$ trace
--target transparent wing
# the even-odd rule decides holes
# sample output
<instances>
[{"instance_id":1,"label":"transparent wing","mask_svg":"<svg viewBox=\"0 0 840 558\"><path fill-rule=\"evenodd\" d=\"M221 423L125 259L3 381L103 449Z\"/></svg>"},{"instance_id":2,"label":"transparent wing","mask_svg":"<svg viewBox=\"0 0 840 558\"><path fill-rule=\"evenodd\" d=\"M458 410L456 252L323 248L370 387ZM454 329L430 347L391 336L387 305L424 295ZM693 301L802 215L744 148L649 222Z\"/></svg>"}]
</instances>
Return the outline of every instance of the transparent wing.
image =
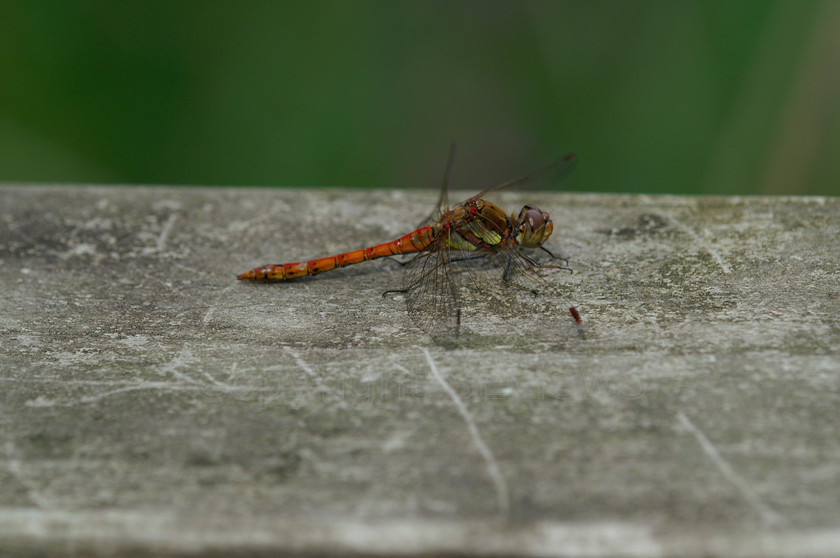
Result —
<instances>
[{"instance_id":1,"label":"transparent wing","mask_svg":"<svg viewBox=\"0 0 840 558\"><path fill-rule=\"evenodd\" d=\"M403 289L409 315L418 327L430 334L434 341L444 345L457 343L460 323L460 305L457 286L451 272L451 259L456 252L450 249L447 233L444 229L432 243L405 265Z\"/></svg>"},{"instance_id":2,"label":"transparent wing","mask_svg":"<svg viewBox=\"0 0 840 558\"><path fill-rule=\"evenodd\" d=\"M436 222L439 218L448 208L448 195L451 172L454 160L456 146L454 142L450 147L450 151L441 187L441 191L435 208L430 215L421 222L420 226L428 225Z\"/></svg>"},{"instance_id":3,"label":"transparent wing","mask_svg":"<svg viewBox=\"0 0 840 558\"><path fill-rule=\"evenodd\" d=\"M525 185L530 186L546 186L555 184L567 176L575 167L577 163L577 157L573 154L568 154L556 161L550 164L524 175L484 190L475 195L470 199L476 199L481 198L492 192L505 188L521 186Z\"/></svg>"},{"instance_id":4,"label":"transparent wing","mask_svg":"<svg viewBox=\"0 0 840 558\"><path fill-rule=\"evenodd\" d=\"M484 335L514 330L527 333L530 338L544 336L553 337L559 330L574 326L561 285L562 267L537 262L512 242L491 253L480 253L462 260L453 260L451 273L456 284L466 287L461 291L462 317L464 328Z\"/></svg>"},{"instance_id":5,"label":"transparent wing","mask_svg":"<svg viewBox=\"0 0 840 558\"><path fill-rule=\"evenodd\" d=\"M554 337L556 332L553 323L572 325L564 299L558 287L559 277L554 277L550 271L561 271L534 261L514 244L491 252L450 250L447 239L443 234L406 265L403 288L409 316L418 327L428 333L436 344L453 347L464 339L464 329L479 335L508 335L512 329L526 332L530 338Z\"/></svg>"}]
</instances>

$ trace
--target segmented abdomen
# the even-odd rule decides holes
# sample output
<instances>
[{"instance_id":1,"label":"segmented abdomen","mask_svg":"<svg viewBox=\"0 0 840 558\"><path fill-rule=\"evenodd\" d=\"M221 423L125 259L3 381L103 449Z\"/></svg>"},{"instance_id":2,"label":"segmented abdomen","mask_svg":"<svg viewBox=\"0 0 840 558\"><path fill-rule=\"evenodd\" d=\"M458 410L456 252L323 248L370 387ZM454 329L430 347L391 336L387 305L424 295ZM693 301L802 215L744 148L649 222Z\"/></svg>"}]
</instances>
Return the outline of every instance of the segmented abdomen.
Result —
<instances>
[{"instance_id":1,"label":"segmented abdomen","mask_svg":"<svg viewBox=\"0 0 840 558\"><path fill-rule=\"evenodd\" d=\"M363 249L308 261L280 264L266 264L239 275L237 279L264 282L279 282L316 274L353 264L382 257L421 251L432 242L435 236L435 228L427 226L418 229L396 240Z\"/></svg>"}]
</instances>

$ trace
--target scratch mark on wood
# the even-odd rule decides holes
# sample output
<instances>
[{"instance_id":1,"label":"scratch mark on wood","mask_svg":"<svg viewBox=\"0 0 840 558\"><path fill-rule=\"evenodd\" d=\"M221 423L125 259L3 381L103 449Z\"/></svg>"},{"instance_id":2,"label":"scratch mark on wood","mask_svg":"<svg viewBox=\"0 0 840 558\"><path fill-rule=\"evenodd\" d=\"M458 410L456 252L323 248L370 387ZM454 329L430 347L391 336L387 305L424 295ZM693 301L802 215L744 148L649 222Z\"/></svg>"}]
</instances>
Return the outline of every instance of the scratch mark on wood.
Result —
<instances>
[{"instance_id":1,"label":"scratch mark on wood","mask_svg":"<svg viewBox=\"0 0 840 558\"><path fill-rule=\"evenodd\" d=\"M704 237L698 234L669 214L669 219L680 229L695 240L698 246L709 254L718 266L725 274L729 274L731 270L730 266L726 263L720 253L707 242ZM705 229L703 233L709 233Z\"/></svg>"},{"instance_id":2,"label":"scratch mark on wood","mask_svg":"<svg viewBox=\"0 0 840 558\"><path fill-rule=\"evenodd\" d=\"M177 214L173 213L169 215L167 220L162 228L161 232L157 239L156 244L156 248L157 252L162 252L165 250L168 239L175 222L177 218Z\"/></svg>"},{"instance_id":3,"label":"scratch mark on wood","mask_svg":"<svg viewBox=\"0 0 840 558\"><path fill-rule=\"evenodd\" d=\"M720 454L715 447L702 432L689 420L687 416L680 412L677 416L681 424L693 435L709 458L727 480L735 486L746 500L760 515L765 522L771 525L781 525L787 523L786 519L767 505L749 485L745 479L738 474Z\"/></svg>"},{"instance_id":4,"label":"scratch mark on wood","mask_svg":"<svg viewBox=\"0 0 840 558\"><path fill-rule=\"evenodd\" d=\"M508 516L510 507L509 494L506 482L492 453L481 435L474 419L465 405L456 392L446 381L438 370L434 361L426 348L421 347L433 376L452 400L467 425L468 429L473 440L486 463L489 474L495 487L499 512L504 517Z\"/></svg>"}]
</instances>

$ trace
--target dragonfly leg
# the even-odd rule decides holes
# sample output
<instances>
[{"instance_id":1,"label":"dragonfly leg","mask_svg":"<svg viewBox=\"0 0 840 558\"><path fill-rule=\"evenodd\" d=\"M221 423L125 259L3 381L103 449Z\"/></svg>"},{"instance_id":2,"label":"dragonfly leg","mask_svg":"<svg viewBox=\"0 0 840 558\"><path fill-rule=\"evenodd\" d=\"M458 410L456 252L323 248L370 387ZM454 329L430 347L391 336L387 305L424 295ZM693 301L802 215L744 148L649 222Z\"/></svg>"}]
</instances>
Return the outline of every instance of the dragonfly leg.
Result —
<instances>
[{"instance_id":1,"label":"dragonfly leg","mask_svg":"<svg viewBox=\"0 0 840 558\"><path fill-rule=\"evenodd\" d=\"M397 263L401 266L404 266L411 263L417 256L416 254L412 257L411 258L404 261L396 258L399 256L405 255L403 254L396 254L398 255L390 256L391 260L391 261L395 261Z\"/></svg>"},{"instance_id":2,"label":"dragonfly leg","mask_svg":"<svg viewBox=\"0 0 840 558\"><path fill-rule=\"evenodd\" d=\"M454 263L458 262L465 261L480 259L487 257L489 255L486 253L481 253L483 254L478 254L476 255L457 258L450 259L450 263Z\"/></svg>"},{"instance_id":3,"label":"dragonfly leg","mask_svg":"<svg viewBox=\"0 0 840 558\"><path fill-rule=\"evenodd\" d=\"M554 265L538 264L536 267L543 269L557 269L565 271L567 271L571 274L573 274L574 270L570 267Z\"/></svg>"},{"instance_id":4,"label":"dragonfly leg","mask_svg":"<svg viewBox=\"0 0 840 558\"><path fill-rule=\"evenodd\" d=\"M544 269L559 269L564 271L568 271L572 275L573 271L568 265L568 261L564 258L556 258L566 262L566 266L553 265L545 264L540 264L524 253L521 253L522 257L530 264L537 268Z\"/></svg>"},{"instance_id":5,"label":"dragonfly leg","mask_svg":"<svg viewBox=\"0 0 840 558\"><path fill-rule=\"evenodd\" d=\"M569 265L569 261L566 257L557 256L549 250L544 246L540 246L539 248L548 254L551 258L559 260L563 262L564 262L565 267Z\"/></svg>"},{"instance_id":6,"label":"dragonfly leg","mask_svg":"<svg viewBox=\"0 0 840 558\"><path fill-rule=\"evenodd\" d=\"M442 265L439 261L435 266L427 270L404 289L393 289L387 290L382 294L383 298L389 294L405 294L407 293L424 279L432 273L439 267ZM413 259L405 263L411 263L416 257L416 255Z\"/></svg>"},{"instance_id":7,"label":"dragonfly leg","mask_svg":"<svg viewBox=\"0 0 840 558\"><path fill-rule=\"evenodd\" d=\"M390 289L392 290L387 290L382 293L382 297L386 299L386 295L393 294L404 294L408 292L408 290L406 289Z\"/></svg>"}]
</instances>

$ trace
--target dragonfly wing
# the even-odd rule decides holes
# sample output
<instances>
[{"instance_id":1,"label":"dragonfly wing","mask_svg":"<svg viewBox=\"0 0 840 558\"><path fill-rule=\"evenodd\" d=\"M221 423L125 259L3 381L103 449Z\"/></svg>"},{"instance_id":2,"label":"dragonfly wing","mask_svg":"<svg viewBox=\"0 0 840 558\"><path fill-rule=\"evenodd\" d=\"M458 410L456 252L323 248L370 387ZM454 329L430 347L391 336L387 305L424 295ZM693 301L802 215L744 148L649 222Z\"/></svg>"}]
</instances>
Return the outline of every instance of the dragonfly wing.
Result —
<instances>
[{"instance_id":1,"label":"dragonfly wing","mask_svg":"<svg viewBox=\"0 0 840 558\"><path fill-rule=\"evenodd\" d=\"M552 334L551 320L568 321L568 313L557 281L550 266L542 266L514 245L493 251L461 251L449 249L442 239L438 239L406 265L404 291L409 315L417 326L428 333L436 343L446 346L456 345L463 336L462 319L468 331L481 336L523 328L534 338Z\"/></svg>"},{"instance_id":2,"label":"dragonfly wing","mask_svg":"<svg viewBox=\"0 0 840 558\"><path fill-rule=\"evenodd\" d=\"M522 176L508 181L484 190L472 197L472 199L478 199L483 197L490 193L504 188L522 186L536 187L553 185L563 179L575 168L577 161L577 157L573 154L568 154L552 163Z\"/></svg>"},{"instance_id":3,"label":"dragonfly wing","mask_svg":"<svg viewBox=\"0 0 840 558\"><path fill-rule=\"evenodd\" d=\"M444 214L448 208L448 195L451 172L454 160L456 146L453 142L450 147L450 151L441 187L441 191L435 208L430 215L425 218L419 226L424 226L437 222L440 216Z\"/></svg>"},{"instance_id":4,"label":"dragonfly wing","mask_svg":"<svg viewBox=\"0 0 840 558\"><path fill-rule=\"evenodd\" d=\"M548 323L553 319L568 321L567 305L562 304L566 297L559 285L562 270L539 264L515 245L508 245L490 253L480 253L461 261L455 260L452 265L452 273L456 283L468 287L461 295L465 327L491 332L495 324L505 328L533 327L534 323Z\"/></svg>"},{"instance_id":5,"label":"dragonfly wing","mask_svg":"<svg viewBox=\"0 0 840 558\"><path fill-rule=\"evenodd\" d=\"M447 344L456 342L460 323L460 309L457 286L452 275L451 258L455 252L450 249L446 231L442 231L432 243L406 264L403 288L409 315L418 327L430 334L435 342Z\"/></svg>"},{"instance_id":6,"label":"dragonfly wing","mask_svg":"<svg viewBox=\"0 0 840 558\"><path fill-rule=\"evenodd\" d=\"M523 252L518 246L514 246L504 252L505 262L505 280L511 287L520 289L536 295L546 294L553 289L554 285L541 274L540 270L551 269L534 260Z\"/></svg>"},{"instance_id":7,"label":"dragonfly wing","mask_svg":"<svg viewBox=\"0 0 840 558\"><path fill-rule=\"evenodd\" d=\"M561 286L561 278L571 270L569 268L553 263L540 264L517 246L506 252L507 278L507 289L520 292L517 316L526 316L532 326L528 328L534 338L546 334L548 339L556 340L558 336L576 335L584 339L584 334L581 328L579 314L569 300L570 292Z\"/></svg>"}]
</instances>

